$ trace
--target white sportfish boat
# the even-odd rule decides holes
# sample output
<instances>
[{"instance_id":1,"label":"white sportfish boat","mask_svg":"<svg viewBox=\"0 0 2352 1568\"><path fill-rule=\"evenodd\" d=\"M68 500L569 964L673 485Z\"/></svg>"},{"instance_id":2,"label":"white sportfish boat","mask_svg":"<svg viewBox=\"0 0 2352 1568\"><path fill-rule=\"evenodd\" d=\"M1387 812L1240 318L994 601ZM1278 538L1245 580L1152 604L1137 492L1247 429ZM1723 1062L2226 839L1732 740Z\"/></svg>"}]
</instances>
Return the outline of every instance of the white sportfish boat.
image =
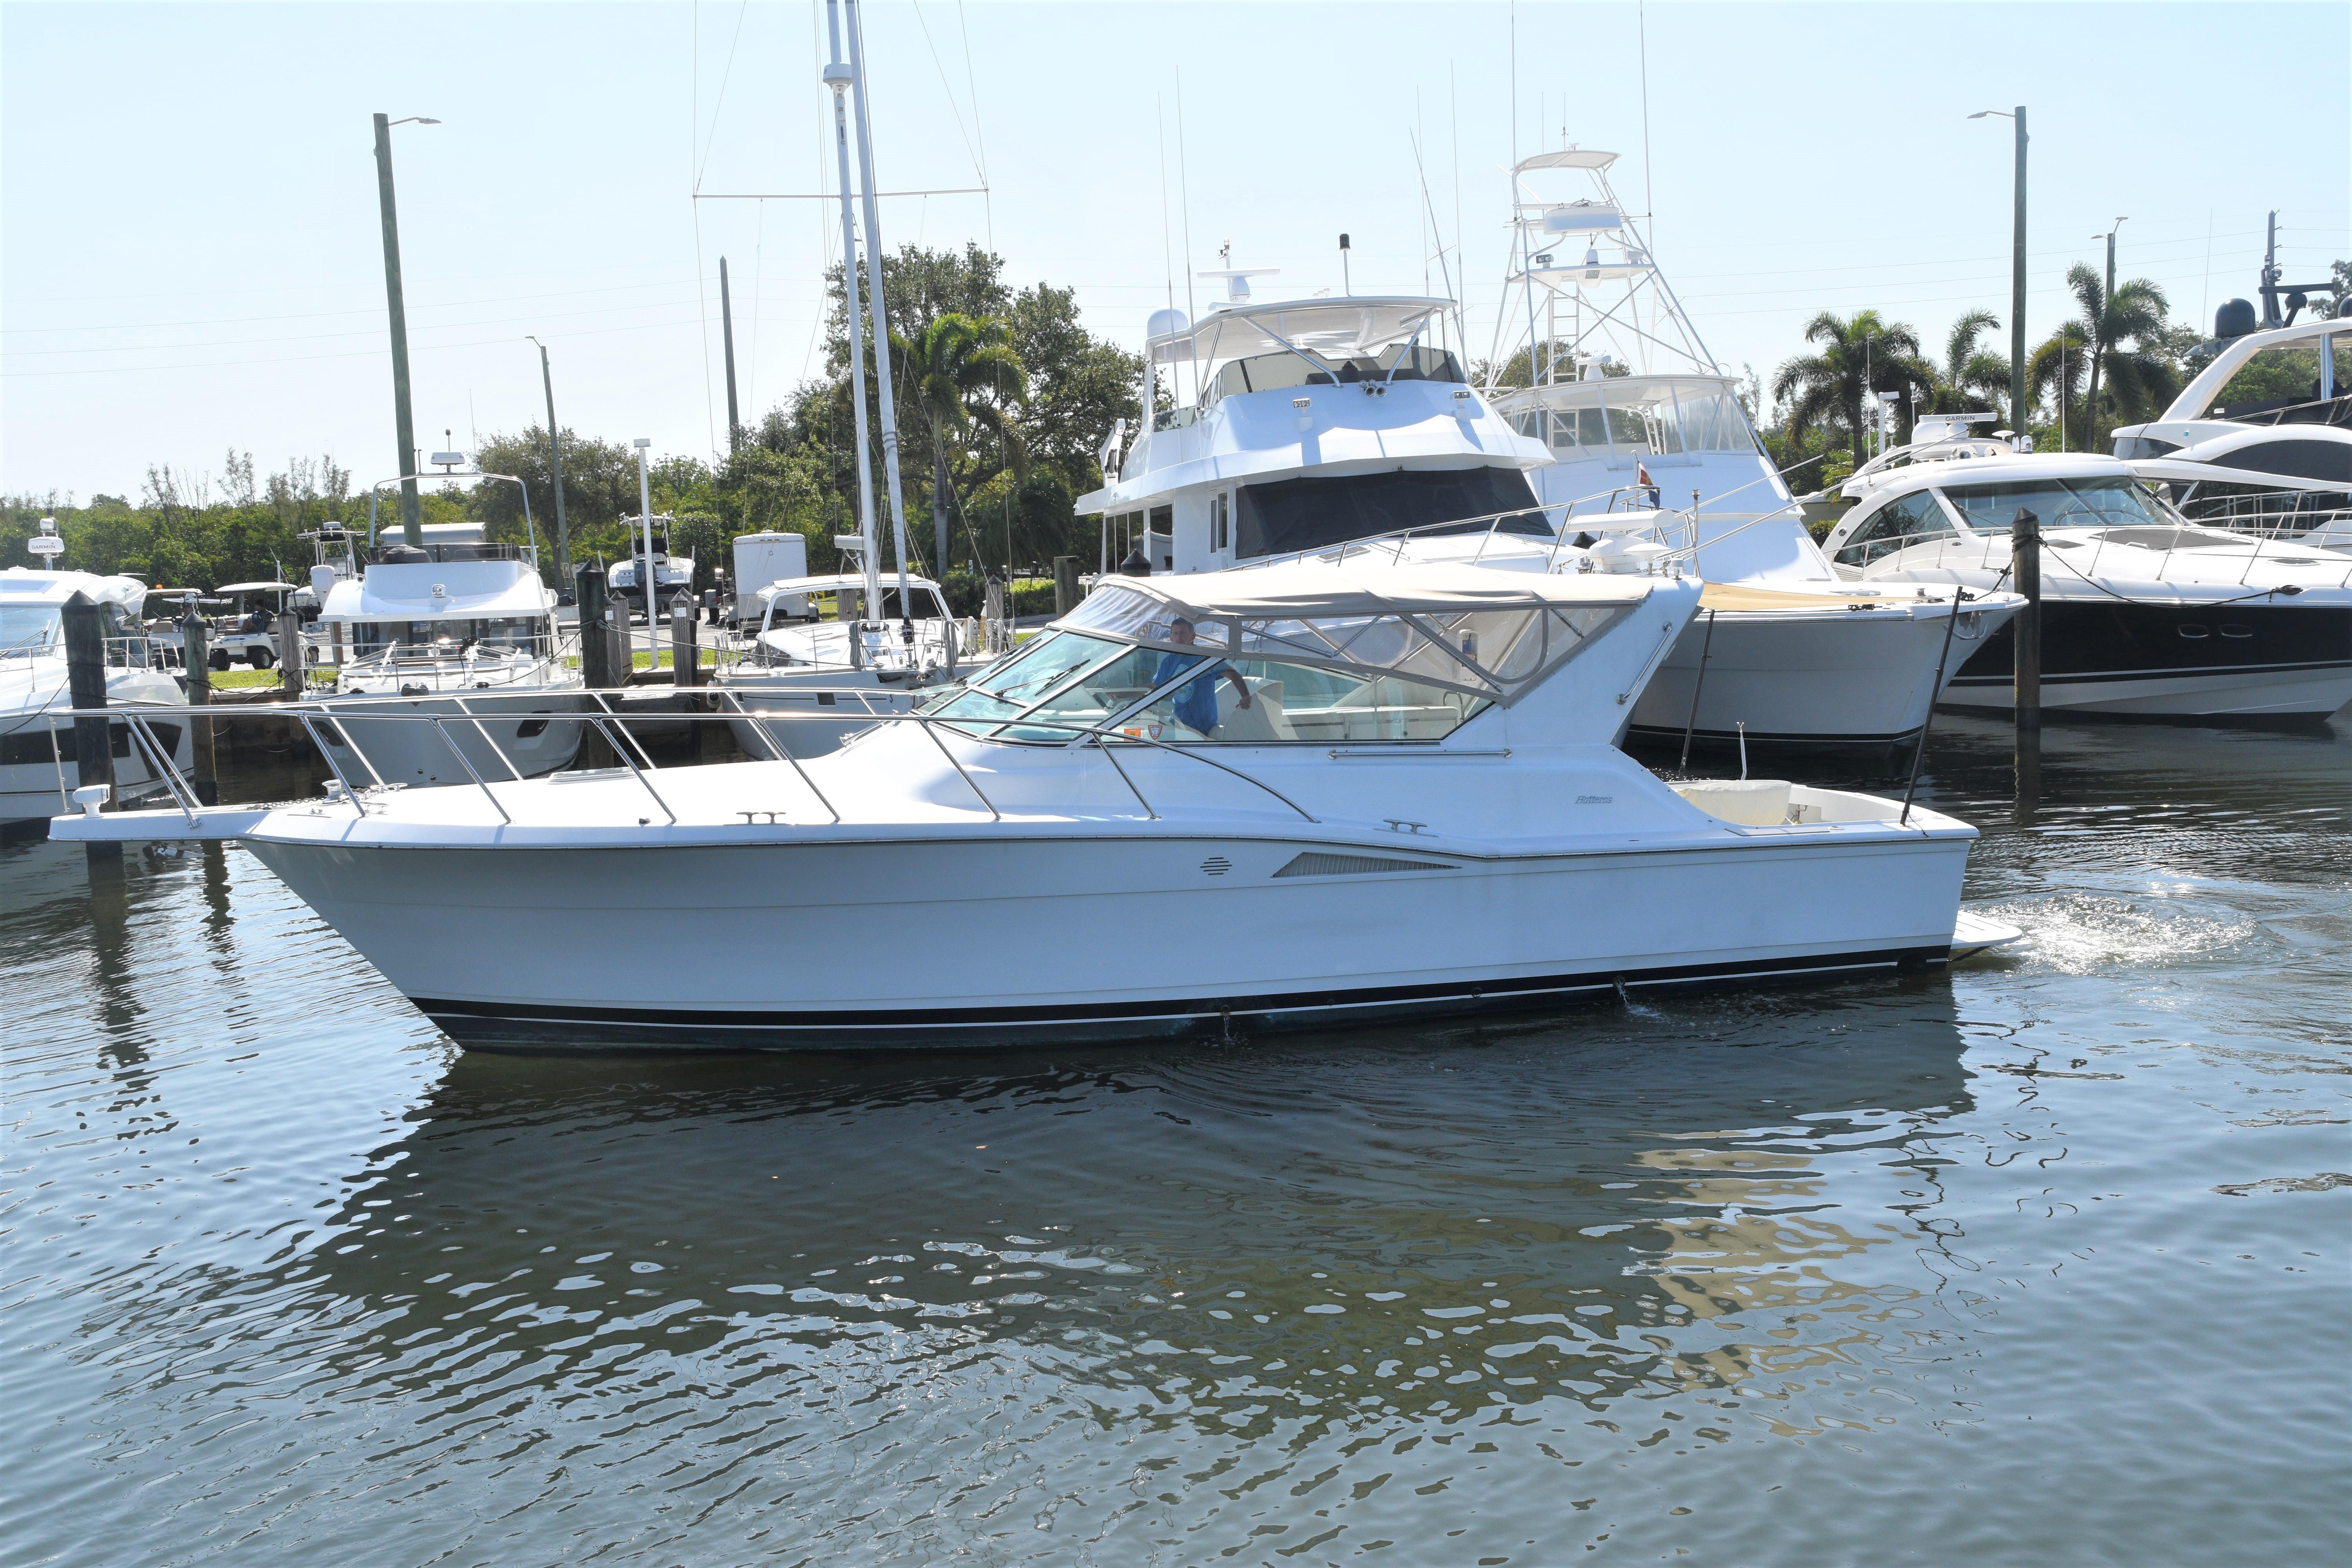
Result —
<instances>
[{"instance_id":1,"label":"white sportfish boat","mask_svg":"<svg viewBox=\"0 0 2352 1568\"><path fill-rule=\"evenodd\" d=\"M320 563L312 572L322 606L318 627L337 667L334 686L322 699L339 719L318 731L340 767L364 782L421 786L541 774L568 766L577 753L583 727L551 719L583 711L582 678L562 655L555 630L556 597L539 574L537 547L487 542L480 524L425 525L423 545L375 544L373 522L366 549L343 529L328 528L315 537ZM418 725L396 721L415 715L439 721Z\"/></svg>"},{"instance_id":2,"label":"white sportfish boat","mask_svg":"<svg viewBox=\"0 0 2352 1568\"><path fill-rule=\"evenodd\" d=\"M1617 153L1571 146L1524 158L1515 168L1514 247L1491 364L1528 355L1528 385L1484 389L1512 426L1555 459L1530 475L1562 538L1610 557L1676 552L1706 581L1725 586L1675 648L1633 718L1632 732L1655 740L1683 735L1832 746L1881 746L1915 737L1927 720L1938 686L2022 605L2013 593L1979 593L1960 605L1950 584L1844 590L1759 440L1733 379L1722 373L1607 177Z\"/></svg>"},{"instance_id":3,"label":"white sportfish boat","mask_svg":"<svg viewBox=\"0 0 2352 1568\"><path fill-rule=\"evenodd\" d=\"M759 623L742 657L716 669L711 685L731 699L727 710L751 714L730 724L739 745L751 757L773 757L772 742L783 740L803 758L833 750L874 715L911 712L919 701L972 671L973 636L953 616L937 582L909 574L902 588L895 574L882 577L872 617L855 613L869 585L863 575L844 573L785 579L759 589ZM845 619L803 621L788 615L788 607L824 595L853 610ZM756 717L800 716L802 722L763 727Z\"/></svg>"},{"instance_id":4,"label":"white sportfish boat","mask_svg":"<svg viewBox=\"0 0 2352 1568\"><path fill-rule=\"evenodd\" d=\"M2146 718L2308 722L2324 720L2352 700L2352 561L2335 551L2189 523L2121 459L2092 454L2017 454L2003 442L1955 436L1921 423L1925 439L1894 449L1858 470L1841 489L1853 506L1824 543L1843 577L1896 593L1958 584L1989 589L2012 584L2011 531L2019 510L2032 512L2041 534L2042 699L2045 710ZM1956 706L2005 710L2013 706L2013 639L2008 629L1974 646L1942 699Z\"/></svg>"},{"instance_id":5,"label":"white sportfish boat","mask_svg":"<svg viewBox=\"0 0 2352 1568\"><path fill-rule=\"evenodd\" d=\"M100 605L105 642L108 703L112 707L175 709L184 700L181 685L169 671L154 667L139 616L147 589L133 577L13 566L0 572L0 826L37 821L64 811L79 777L72 721L58 715L71 706L62 623L63 606L78 591ZM173 767L187 767L193 751L188 720L173 713L137 727L117 719L109 725L116 797L125 799L162 787L156 748L161 748Z\"/></svg>"},{"instance_id":6,"label":"white sportfish boat","mask_svg":"<svg viewBox=\"0 0 2352 1568\"><path fill-rule=\"evenodd\" d=\"M1699 584L1665 575L1504 574L1469 566L1292 566L1104 584L1073 614L961 690L812 760L582 773L464 788L362 791L291 808L97 815L60 819L57 837L236 837L459 1042L500 1047L923 1047L1187 1035L1533 1005L1641 986L1927 967L2011 933L1959 917L1969 826L1892 801L1760 780L1669 787L1609 742L1697 603ZM730 889L728 919L687 919L711 886ZM614 963L606 934L631 931L631 961Z\"/></svg>"}]
</instances>

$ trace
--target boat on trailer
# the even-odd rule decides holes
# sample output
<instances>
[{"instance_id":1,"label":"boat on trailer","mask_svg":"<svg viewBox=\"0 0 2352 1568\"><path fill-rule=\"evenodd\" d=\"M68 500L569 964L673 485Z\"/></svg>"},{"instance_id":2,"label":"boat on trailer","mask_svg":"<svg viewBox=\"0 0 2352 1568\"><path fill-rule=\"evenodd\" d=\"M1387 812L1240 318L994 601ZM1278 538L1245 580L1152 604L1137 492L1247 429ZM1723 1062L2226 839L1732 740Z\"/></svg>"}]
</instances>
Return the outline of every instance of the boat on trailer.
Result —
<instances>
[{"instance_id":1,"label":"boat on trailer","mask_svg":"<svg viewBox=\"0 0 2352 1568\"><path fill-rule=\"evenodd\" d=\"M913 713L882 718L829 755L677 769L621 768L455 788L350 789L299 806L72 816L54 826L58 838L236 837L461 1045L502 1048L925 1047L1207 1035L1529 1006L1637 988L1925 968L2015 933L1959 915L1970 826L1901 802L1756 779L1666 784L1611 743L1699 602L1700 584L1665 574L1503 573L1468 565L1356 562L1111 582L1013 656ZM614 963L605 937L616 923L632 931L633 961ZM730 889L725 920L704 919L711 886Z\"/></svg>"}]
</instances>

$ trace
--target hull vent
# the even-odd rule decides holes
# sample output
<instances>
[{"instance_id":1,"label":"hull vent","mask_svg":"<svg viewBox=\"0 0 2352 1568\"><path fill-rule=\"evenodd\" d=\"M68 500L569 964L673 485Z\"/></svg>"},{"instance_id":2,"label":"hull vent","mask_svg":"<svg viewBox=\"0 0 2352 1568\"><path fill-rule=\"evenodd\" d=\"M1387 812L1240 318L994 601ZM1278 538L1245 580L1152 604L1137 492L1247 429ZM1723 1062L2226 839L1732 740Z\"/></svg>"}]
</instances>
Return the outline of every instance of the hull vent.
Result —
<instances>
[{"instance_id":1,"label":"hull vent","mask_svg":"<svg viewBox=\"0 0 2352 1568\"><path fill-rule=\"evenodd\" d=\"M1385 858L1304 851L1273 875L1276 878L1331 876L1454 868L1444 864Z\"/></svg>"}]
</instances>

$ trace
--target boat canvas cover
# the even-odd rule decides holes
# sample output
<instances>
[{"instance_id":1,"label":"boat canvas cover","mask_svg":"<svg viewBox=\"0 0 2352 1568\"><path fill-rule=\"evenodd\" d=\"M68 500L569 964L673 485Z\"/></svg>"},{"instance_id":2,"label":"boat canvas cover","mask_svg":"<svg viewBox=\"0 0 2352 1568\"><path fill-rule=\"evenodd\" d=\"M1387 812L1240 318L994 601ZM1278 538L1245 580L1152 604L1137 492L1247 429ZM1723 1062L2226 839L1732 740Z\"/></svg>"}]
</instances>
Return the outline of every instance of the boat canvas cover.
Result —
<instances>
[{"instance_id":1,"label":"boat canvas cover","mask_svg":"<svg viewBox=\"0 0 2352 1568\"><path fill-rule=\"evenodd\" d=\"M1175 649L1192 648L1406 679L1508 703L1546 677L1649 595L1644 578L1502 573L1468 565L1422 566L1393 572L1313 563L1287 563L1261 569L1195 574L1171 580L1126 579L1104 582L1057 626ZM1193 643L1174 640L1179 619L1191 623Z\"/></svg>"},{"instance_id":2,"label":"boat canvas cover","mask_svg":"<svg viewBox=\"0 0 2352 1568\"><path fill-rule=\"evenodd\" d=\"M862 575L852 574L814 575L782 580L767 584L757 590L754 596L763 602L775 596L834 593L845 589L863 590L866 580ZM927 577L909 574L905 582L910 591L937 590L938 583ZM879 573L880 586L887 592L895 592L899 583L894 569L885 569Z\"/></svg>"}]
</instances>

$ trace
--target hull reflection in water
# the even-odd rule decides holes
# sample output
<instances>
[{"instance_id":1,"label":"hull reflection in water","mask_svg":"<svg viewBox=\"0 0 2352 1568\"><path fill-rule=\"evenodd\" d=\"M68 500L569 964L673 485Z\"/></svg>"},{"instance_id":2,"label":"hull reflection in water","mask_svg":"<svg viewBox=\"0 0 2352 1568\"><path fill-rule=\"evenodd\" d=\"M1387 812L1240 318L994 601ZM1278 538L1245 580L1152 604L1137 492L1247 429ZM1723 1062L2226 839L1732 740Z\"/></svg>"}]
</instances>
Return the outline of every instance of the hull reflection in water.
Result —
<instances>
[{"instance_id":1,"label":"hull reflection in water","mask_svg":"<svg viewBox=\"0 0 2352 1568\"><path fill-rule=\"evenodd\" d=\"M1061 1544L1097 1539L1109 1562L1190 1561L1279 1516L1297 1536L1332 1531L1331 1554L1494 1509L1500 1531L1563 1530L1549 1503L1493 1489L1530 1464L1635 1463L1767 1435L1861 1429L1968 1398L1951 1348L1969 1324L1940 1294L1929 1172L1941 1121L1970 1110L1960 1033L1942 986L1877 983L1826 1003L1822 1044L1780 1045L1798 1005L1602 1016L1548 1029L1305 1038L1237 1049L996 1060L1003 1072L782 1058L612 1063L462 1055L336 1215L301 1294L311 1308L364 1329L338 1352L345 1399L398 1389L421 1416L383 1447L464 1444L485 1398L500 1406L496 1448L536 1445L506 1487L546 1488L585 1539L618 1525L613 1473L657 1473L673 1503L830 1551L890 1542L885 1557L991 1556L1006 1516ZM1361 1484L1292 1507L1286 1495L1370 1444L1396 1450L1347 1468ZM1264 1500L1181 1482L1176 1470L1280 1480ZM1432 1486L1473 1493L1436 1508L1414 1493ZM1511 1455L1484 1474L1470 1447Z\"/></svg>"}]
</instances>

